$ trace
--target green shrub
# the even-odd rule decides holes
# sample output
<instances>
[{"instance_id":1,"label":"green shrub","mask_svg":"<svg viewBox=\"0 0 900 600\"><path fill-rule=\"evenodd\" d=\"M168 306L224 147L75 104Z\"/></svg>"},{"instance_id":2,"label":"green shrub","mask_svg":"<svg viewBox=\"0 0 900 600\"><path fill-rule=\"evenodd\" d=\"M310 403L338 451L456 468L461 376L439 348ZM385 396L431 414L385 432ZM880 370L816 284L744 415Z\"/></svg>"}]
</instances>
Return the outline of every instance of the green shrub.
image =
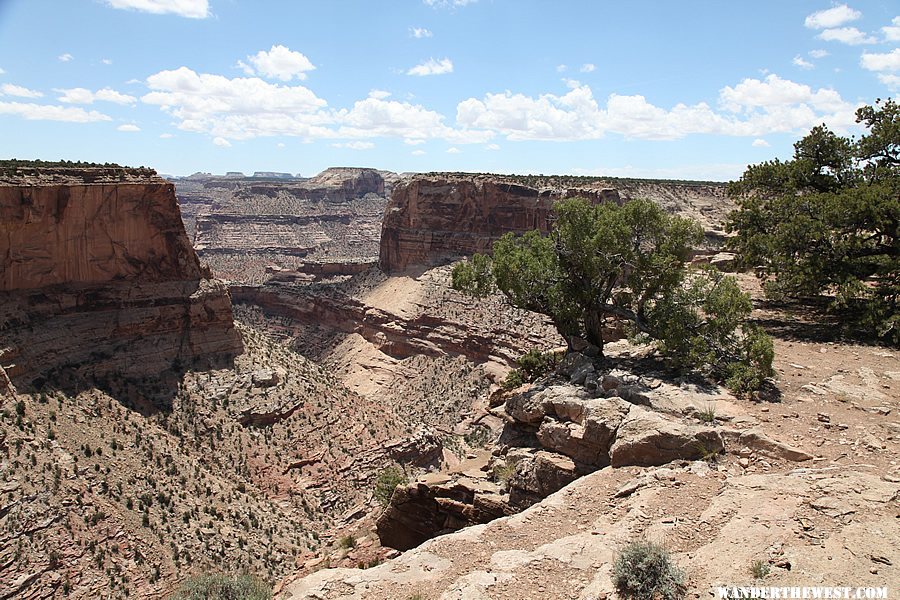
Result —
<instances>
[{"instance_id":1,"label":"green shrub","mask_svg":"<svg viewBox=\"0 0 900 600\"><path fill-rule=\"evenodd\" d=\"M338 544L340 548L349 550L356 548L356 539L351 535L348 535L341 537Z\"/></svg>"},{"instance_id":2,"label":"green shrub","mask_svg":"<svg viewBox=\"0 0 900 600\"><path fill-rule=\"evenodd\" d=\"M770 571L770 567L768 562L757 559L753 561L750 566L750 572L752 576L756 579L763 579L768 575Z\"/></svg>"},{"instance_id":3,"label":"green shrub","mask_svg":"<svg viewBox=\"0 0 900 600\"><path fill-rule=\"evenodd\" d=\"M856 119L867 131L859 137L841 137L822 125L813 128L807 136L794 144L793 159L776 159L748 167L740 179L729 184L728 194L737 201L738 209L730 214L726 228L735 235L729 238L728 246L738 254L740 266L752 268L763 282L767 296L776 300L801 300L821 295L829 300L831 310L841 315L843 323L858 322L889 343L900 344L900 239L898 193L900 189L900 104L890 99L857 109Z\"/></svg>"},{"instance_id":4,"label":"green shrub","mask_svg":"<svg viewBox=\"0 0 900 600\"><path fill-rule=\"evenodd\" d=\"M374 493L375 498L384 506L388 505L396 487L400 485L406 484L408 480L404 472L399 467L394 466L383 469L376 478Z\"/></svg>"},{"instance_id":5,"label":"green shrub","mask_svg":"<svg viewBox=\"0 0 900 600\"><path fill-rule=\"evenodd\" d=\"M521 386L525 382L520 371L518 369L514 369L509 372L501 385L502 388L509 391Z\"/></svg>"},{"instance_id":6,"label":"green shrub","mask_svg":"<svg viewBox=\"0 0 900 600\"><path fill-rule=\"evenodd\" d=\"M620 596L625 599L644 600L677 600L685 597L686 589L684 572L674 564L669 554L662 546L646 540L639 540L630 543L620 552L613 566L613 581Z\"/></svg>"},{"instance_id":7,"label":"green shrub","mask_svg":"<svg viewBox=\"0 0 900 600\"><path fill-rule=\"evenodd\" d=\"M500 466L494 466L494 475L496 480L506 485L515 474L516 470L516 463L508 462Z\"/></svg>"},{"instance_id":8,"label":"green shrub","mask_svg":"<svg viewBox=\"0 0 900 600\"><path fill-rule=\"evenodd\" d=\"M560 355L552 352L541 352L536 349L531 349L517 359L518 368L510 371L501 386L508 391L516 388L527 382L533 382L542 377L550 373L558 364L560 359Z\"/></svg>"},{"instance_id":9,"label":"green shrub","mask_svg":"<svg viewBox=\"0 0 900 600\"><path fill-rule=\"evenodd\" d=\"M271 600L272 592L269 586L260 580L248 574L235 575L219 574L205 574L192 577L185 581L174 595L169 600Z\"/></svg>"},{"instance_id":10,"label":"green shrub","mask_svg":"<svg viewBox=\"0 0 900 600\"><path fill-rule=\"evenodd\" d=\"M533 381L551 372L557 365L559 361L559 355L549 352L543 353L536 349L531 349L518 359L519 369L526 381Z\"/></svg>"},{"instance_id":11,"label":"green shrub","mask_svg":"<svg viewBox=\"0 0 900 600\"><path fill-rule=\"evenodd\" d=\"M703 409L697 412L697 418L701 421L705 423L714 423L716 419L716 409L715 404L709 404Z\"/></svg>"}]
</instances>

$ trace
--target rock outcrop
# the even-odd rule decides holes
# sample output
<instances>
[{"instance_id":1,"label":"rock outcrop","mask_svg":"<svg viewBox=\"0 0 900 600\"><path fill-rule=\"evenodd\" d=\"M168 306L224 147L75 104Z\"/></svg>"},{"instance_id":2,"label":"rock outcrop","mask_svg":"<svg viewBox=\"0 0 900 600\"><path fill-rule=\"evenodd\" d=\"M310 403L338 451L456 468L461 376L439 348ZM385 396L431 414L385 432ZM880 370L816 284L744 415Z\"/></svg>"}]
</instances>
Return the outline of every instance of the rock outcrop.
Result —
<instances>
[{"instance_id":1,"label":"rock outcrop","mask_svg":"<svg viewBox=\"0 0 900 600\"><path fill-rule=\"evenodd\" d=\"M55 169L51 170L23 170L0 181L0 362L14 384L29 384L67 366L84 375L99 376L115 372L131 376L153 375L174 366L229 359L241 350L241 341L234 328L228 291L202 268L184 230L173 186L147 170Z\"/></svg>"},{"instance_id":2,"label":"rock outcrop","mask_svg":"<svg viewBox=\"0 0 900 600\"><path fill-rule=\"evenodd\" d=\"M801 462L813 458L802 450L770 438L757 429L758 422L733 410L735 398L717 388L692 389L646 375L640 376L618 369L606 370L592 358L576 353L568 355L549 378L508 393L503 408L494 412L507 420L490 457L480 468L471 468L455 479L429 476L398 491L379 523L378 533L384 545L406 550L413 543L466 526L489 521L501 513L512 513L526 509L584 476L604 468L647 467L714 459L724 452L739 456L760 455L787 462ZM718 405L720 418L731 423L727 428L703 415L697 405L702 402L707 407ZM453 502L440 501L441 497L451 497Z\"/></svg>"},{"instance_id":3,"label":"rock outcrop","mask_svg":"<svg viewBox=\"0 0 900 600\"><path fill-rule=\"evenodd\" d=\"M506 181L495 176L456 175L416 176L395 185L383 221L379 259L381 268L387 272L403 270L409 267L433 265L451 258L490 251L493 242L507 232L548 231L550 214L553 204L561 198L584 196L596 202L619 201L619 196L615 189L539 189Z\"/></svg>"},{"instance_id":4,"label":"rock outcrop","mask_svg":"<svg viewBox=\"0 0 900 600\"><path fill-rule=\"evenodd\" d=\"M463 477L455 480L446 479L430 483L416 482L399 487L395 490L390 504L376 522L376 530L383 545L400 550L408 550L435 536L455 531L467 526L490 522L495 519L515 512L501 494L499 488L490 482Z\"/></svg>"},{"instance_id":5,"label":"rock outcrop","mask_svg":"<svg viewBox=\"0 0 900 600\"><path fill-rule=\"evenodd\" d=\"M895 505L900 489L896 481L882 479L871 469L798 469L783 473L732 474L699 462L673 467L638 469L604 469L582 478L521 513L430 540L401 556L369 569L325 569L284 585L276 597L285 600L386 600L419 597L446 599L617 598L612 566L624 546L636 539L660 540L669 549L676 564L687 571L687 597L714 597L720 585L739 596L738 586L761 585L779 588L821 585L825 572L834 580L856 582L852 585L885 589L900 575L900 550L895 540L900 533ZM756 560L764 565L767 575L760 583L751 584L748 569ZM842 498L819 496L826 488ZM629 496L618 493L623 487L635 490Z\"/></svg>"}]
</instances>

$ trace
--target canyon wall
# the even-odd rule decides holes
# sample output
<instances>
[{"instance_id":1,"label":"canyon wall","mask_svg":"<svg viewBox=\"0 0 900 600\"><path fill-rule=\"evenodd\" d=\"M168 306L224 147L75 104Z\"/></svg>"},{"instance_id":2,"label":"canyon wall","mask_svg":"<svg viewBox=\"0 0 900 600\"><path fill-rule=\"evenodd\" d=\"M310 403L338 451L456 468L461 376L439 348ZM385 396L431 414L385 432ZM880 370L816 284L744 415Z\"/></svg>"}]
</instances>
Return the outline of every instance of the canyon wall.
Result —
<instances>
[{"instance_id":1,"label":"canyon wall","mask_svg":"<svg viewBox=\"0 0 900 600\"><path fill-rule=\"evenodd\" d=\"M550 228L550 214L553 204L561 199L581 196L596 202L622 202L639 198L652 200L671 213L691 217L700 223L706 234L702 247L697 249L699 254L713 254L721 248L724 237L724 222L734 203L727 198L725 185L712 182L697 182L462 174L431 174L408 177L395 184L383 219L379 258L381 268L387 272L432 265L478 252L489 252L494 241L507 232L523 232L535 229L545 232Z\"/></svg>"},{"instance_id":2,"label":"canyon wall","mask_svg":"<svg viewBox=\"0 0 900 600\"><path fill-rule=\"evenodd\" d=\"M240 283L262 283L273 269L294 269L306 264L329 263L371 263L377 260L381 221L393 174L360 168L330 168L312 178L282 180L233 177L194 177L177 182L179 200L184 210L186 227L193 234L194 246L200 256L210 265L217 277Z\"/></svg>"},{"instance_id":3,"label":"canyon wall","mask_svg":"<svg viewBox=\"0 0 900 600\"><path fill-rule=\"evenodd\" d=\"M4 173L0 182L0 362L14 384L28 384L66 366L85 376L100 376L114 372L129 375L153 375L179 364L186 366L202 360L223 360L241 351L241 341L234 328L228 291L202 268L184 230L173 186L147 170L58 168Z\"/></svg>"},{"instance_id":4,"label":"canyon wall","mask_svg":"<svg viewBox=\"0 0 900 600\"><path fill-rule=\"evenodd\" d=\"M620 202L616 189L602 188L540 189L507 181L493 176L451 174L414 176L395 185L383 219L379 259L381 268L387 272L403 270L409 267L433 265L450 258L490 251L493 242L507 232L524 232L530 230L548 231L550 214L553 204L560 199L578 196L586 197L595 202L611 201Z\"/></svg>"}]
</instances>

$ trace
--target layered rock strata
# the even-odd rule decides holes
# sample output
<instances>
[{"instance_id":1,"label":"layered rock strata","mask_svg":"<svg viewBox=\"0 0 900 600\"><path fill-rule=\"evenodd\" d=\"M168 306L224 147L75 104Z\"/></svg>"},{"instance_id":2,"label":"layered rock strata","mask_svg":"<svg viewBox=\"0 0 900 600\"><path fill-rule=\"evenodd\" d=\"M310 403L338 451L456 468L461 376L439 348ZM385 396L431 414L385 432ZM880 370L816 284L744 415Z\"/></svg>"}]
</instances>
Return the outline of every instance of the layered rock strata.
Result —
<instances>
[{"instance_id":1,"label":"layered rock strata","mask_svg":"<svg viewBox=\"0 0 900 600\"><path fill-rule=\"evenodd\" d=\"M226 359L241 351L241 341L234 328L228 291L202 268L184 230L173 186L147 170L58 169L50 170L23 170L0 179L0 363L15 384L29 384L62 367L70 367L82 374L96 376L112 373L139 376L155 374L174 366Z\"/></svg>"},{"instance_id":2,"label":"layered rock strata","mask_svg":"<svg viewBox=\"0 0 900 600\"><path fill-rule=\"evenodd\" d=\"M212 177L178 181L178 196L185 208L186 227L192 232L196 250L218 276L232 281L258 283L267 280L272 269L292 269L312 264L375 262L387 191L390 185L382 173L373 169L331 168L310 179L260 180L256 178Z\"/></svg>"},{"instance_id":3,"label":"layered rock strata","mask_svg":"<svg viewBox=\"0 0 900 600\"><path fill-rule=\"evenodd\" d=\"M400 182L394 187L383 221L379 258L381 268L387 272L403 270L409 267L434 265L450 258L490 251L493 243L506 232L549 231L552 205L560 199L577 196L586 197L595 202L620 201L618 191L608 188L539 189L504 181L494 176L457 175L417 176Z\"/></svg>"}]
</instances>

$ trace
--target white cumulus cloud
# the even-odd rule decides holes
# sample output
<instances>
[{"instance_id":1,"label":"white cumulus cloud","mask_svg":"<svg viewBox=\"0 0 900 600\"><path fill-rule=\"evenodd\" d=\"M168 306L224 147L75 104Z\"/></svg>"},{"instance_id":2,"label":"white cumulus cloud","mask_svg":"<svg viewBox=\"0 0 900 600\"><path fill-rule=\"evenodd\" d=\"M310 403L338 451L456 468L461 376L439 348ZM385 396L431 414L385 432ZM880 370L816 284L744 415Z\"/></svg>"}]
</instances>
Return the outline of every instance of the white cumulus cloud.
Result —
<instances>
[{"instance_id":1,"label":"white cumulus cloud","mask_svg":"<svg viewBox=\"0 0 900 600\"><path fill-rule=\"evenodd\" d=\"M123 132L138 132L142 130L136 125L132 124L124 124L117 127L117 130Z\"/></svg>"},{"instance_id":2,"label":"white cumulus cloud","mask_svg":"<svg viewBox=\"0 0 900 600\"><path fill-rule=\"evenodd\" d=\"M819 59L829 56L829 52L825 50L821 49L815 49L811 51L810 50L809 54L812 58Z\"/></svg>"},{"instance_id":3,"label":"white cumulus cloud","mask_svg":"<svg viewBox=\"0 0 900 600\"><path fill-rule=\"evenodd\" d=\"M65 54L60 55L57 57L59 61L64 62L69 62L73 60L74 58L72 54L68 53L63 53Z\"/></svg>"},{"instance_id":4,"label":"white cumulus cloud","mask_svg":"<svg viewBox=\"0 0 900 600\"><path fill-rule=\"evenodd\" d=\"M215 137L213 140L213 144L220 147L227 148L233 145L226 139L222 137Z\"/></svg>"},{"instance_id":5,"label":"white cumulus cloud","mask_svg":"<svg viewBox=\"0 0 900 600\"><path fill-rule=\"evenodd\" d=\"M468 5L476 3L479 0L423 0L423 3L435 9L442 8L449 8L464 7Z\"/></svg>"},{"instance_id":6,"label":"white cumulus cloud","mask_svg":"<svg viewBox=\"0 0 900 600\"><path fill-rule=\"evenodd\" d=\"M325 101L300 84L286 85L270 83L259 78L229 78L219 75L197 73L185 66L174 70L161 71L147 78L147 84L151 91L140 99L143 103L157 106L177 120L179 129L231 140L240 140L260 137L293 136L307 140L322 139L340 140L391 137L413 140L444 139L454 144L487 142L494 134L490 132L454 128L446 125L442 114L411 103L389 100L386 92L373 91L367 98L355 102L350 108L330 109Z\"/></svg>"},{"instance_id":7,"label":"white cumulus cloud","mask_svg":"<svg viewBox=\"0 0 900 600\"><path fill-rule=\"evenodd\" d=\"M0 87L0 91L2 95L6 95L24 98L38 98L43 96L43 93L22 86L11 84L5 84Z\"/></svg>"},{"instance_id":8,"label":"white cumulus cloud","mask_svg":"<svg viewBox=\"0 0 900 600\"><path fill-rule=\"evenodd\" d=\"M412 150L411 155L416 156L422 156L426 154L425 150L417 149L413 151Z\"/></svg>"},{"instance_id":9,"label":"white cumulus cloud","mask_svg":"<svg viewBox=\"0 0 900 600\"><path fill-rule=\"evenodd\" d=\"M894 93L900 92L900 76L892 74L879 74L878 77L879 81L889 88Z\"/></svg>"},{"instance_id":10,"label":"white cumulus cloud","mask_svg":"<svg viewBox=\"0 0 900 600\"><path fill-rule=\"evenodd\" d=\"M580 71L580 72L584 73L588 73L592 72L596 70L596 66L594 64L590 63L586 63L581 66Z\"/></svg>"},{"instance_id":11,"label":"white cumulus cloud","mask_svg":"<svg viewBox=\"0 0 900 600\"><path fill-rule=\"evenodd\" d=\"M156 14L172 14L188 18L202 19L210 16L208 0L105 0L110 7L118 9L127 9Z\"/></svg>"},{"instance_id":12,"label":"white cumulus cloud","mask_svg":"<svg viewBox=\"0 0 900 600\"><path fill-rule=\"evenodd\" d=\"M882 27L882 31L884 34L886 41L900 41L900 16L892 18L892 25L888 26Z\"/></svg>"},{"instance_id":13,"label":"white cumulus cloud","mask_svg":"<svg viewBox=\"0 0 900 600\"><path fill-rule=\"evenodd\" d=\"M817 38L827 41L834 41L850 45L874 44L878 40L854 27L843 27L845 28L826 29L819 34Z\"/></svg>"},{"instance_id":14,"label":"white cumulus cloud","mask_svg":"<svg viewBox=\"0 0 900 600\"><path fill-rule=\"evenodd\" d=\"M858 19L862 16L861 12L851 8L848 5L844 4L832 8L818 11L813 13L806 17L805 22L806 27L814 29L821 29L834 28L844 24Z\"/></svg>"},{"instance_id":15,"label":"white cumulus cloud","mask_svg":"<svg viewBox=\"0 0 900 600\"><path fill-rule=\"evenodd\" d=\"M208 133L216 137L239 139L282 134L316 137L317 128L332 121L330 117L320 111L327 103L303 86L287 86L272 84L258 78L227 78L221 75L199 74L186 67L162 71L148 77L147 84L152 91L141 98L143 103L155 105L180 120L179 128L189 131Z\"/></svg>"},{"instance_id":16,"label":"white cumulus cloud","mask_svg":"<svg viewBox=\"0 0 900 600\"><path fill-rule=\"evenodd\" d=\"M68 88L55 90L63 94L57 99L62 102L72 104L91 104L95 101L102 101L125 105L135 103L137 98L119 92L110 88L106 88L93 92L85 88Z\"/></svg>"},{"instance_id":17,"label":"white cumulus cloud","mask_svg":"<svg viewBox=\"0 0 900 600\"><path fill-rule=\"evenodd\" d=\"M112 120L110 116L94 111L86 111L82 108L66 107L51 105L44 105L32 103L6 102L0 102L0 114L7 114L16 115L28 120L43 120L82 123Z\"/></svg>"},{"instance_id":18,"label":"white cumulus cloud","mask_svg":"<svg viewBox=\"0 0 900 600\"><path fill-rule=\"evenodd\" d=\"M453 72L453 62L448 58L437 60L432 58L422 63L411 68L407 72L408 75L421 76L448 74Z\"/></svg>"},{"instance_id":19,"label":"white cumulus cloud","mask_svg":"<svg viewBox=\"0 0 900 600\"><path fill-rule=\"evenodd\" d=\"M433 37L433 33L426 28L414 27L410 27L409 32L411 37L419 39L424 38L428 38Z\"/></svg>"},{"instance_id":20,"label":"white cumulus cloud","mask_svg":"<svg viewBox=\"0 0 900 600\"><path fill-rule=\"evenodd\" d=\"M758 138L753 141L751 145L754 147L770 147L770 144L765 140L761 138Z\"/></svg>"},{"instance_id":21,"label":"white cumulus cloud","mask_svg":"<svg viewBox=\"0 0 900 600\"><path fill-rule=\"evenodd\" d=\"M799 55L798 55L793 58L792 62L794 65L804 69L814 69L814 64L806 60Z\"/></svg>"},{"instance_id":22,"label":"white cumulus cloud","mask_svg":"<svg viewBox=\"0 0 900 600\"><path fill-rule=\"evenodd\" d=\"M703 102L694 105L678 104L668 109L654 105L643 96L611 94L604 105L598 104L589 86L582 85L563 95L545 94L536 97L508 92L464 100L457 105L457 124L462 127L495 132L513 140L547 140L564 141L598 139L609 133L616 133L628 138L667 140L694 134L707 134L758 137L777 132L800 132L824 121L840 132L853 125L856 105L843 100L836 91L826 88L814 90L808 86L780 78L772 73L765 80L747 79L732 87L720 89L718 110Z\"/></svg>"},{"instance_id":23,"label":"white cumulus cloud","mask_svg":"<svg viewBox=\"0 0 900 600\"><path fill-rule=\"evenodd\" d=\"M861 57L860 64L864 69L872 71L895 71L900 70L900 48L896 48L888 53L870 53L864 52Z\"/></svg>"},{"instance_id":24,"label":"white cumulus cloud","mask_svg":"<svg viewBox=\"0 0 900 600\"><path fill-rule=\"evenodd\" d=\"M163 133L159 135L159 138L164 139L170 139L176 136L170 133Z\"/></svg>"},{"instance_id":25,"label":"white cumulus cloud","mask_svg":"<svg viewBox=\"0 0 900 600\"><path fill-rule=\"evenodd\" d=\"M333 147L338 148L343 148L355 150L366 150L374 148L375 144L371 142L359 141L351 141L353 142L337 143L332 144Z\"/></svg>"},{"instance_id":26,"label":"white cumulus cloud","mask_svg":"<svg viewBox=\"0 0 900 600\"><path fill-rule=\"evenodd\" d=\"M455 147L451 147L446 150L446 153L451 154L460 154L461 150Z\"/></svg>"},{"instance_id":27,"label":"white cumulus cloud","mask_svg":"<svg viewBox=\"0 0 900 600\"><path fill-rule=\"evenodd\" d=\"M249 65L241 61L238 63L248 75L254 75L258 73L268 78L277 79L284 81L289 81L295 77L301 81L307 78L306 72L316 68L306 56L299 52L293 51L282 45L273 45L269 51L259 51L256 55L248 56Z\"/></svg>"}]
</instances>

